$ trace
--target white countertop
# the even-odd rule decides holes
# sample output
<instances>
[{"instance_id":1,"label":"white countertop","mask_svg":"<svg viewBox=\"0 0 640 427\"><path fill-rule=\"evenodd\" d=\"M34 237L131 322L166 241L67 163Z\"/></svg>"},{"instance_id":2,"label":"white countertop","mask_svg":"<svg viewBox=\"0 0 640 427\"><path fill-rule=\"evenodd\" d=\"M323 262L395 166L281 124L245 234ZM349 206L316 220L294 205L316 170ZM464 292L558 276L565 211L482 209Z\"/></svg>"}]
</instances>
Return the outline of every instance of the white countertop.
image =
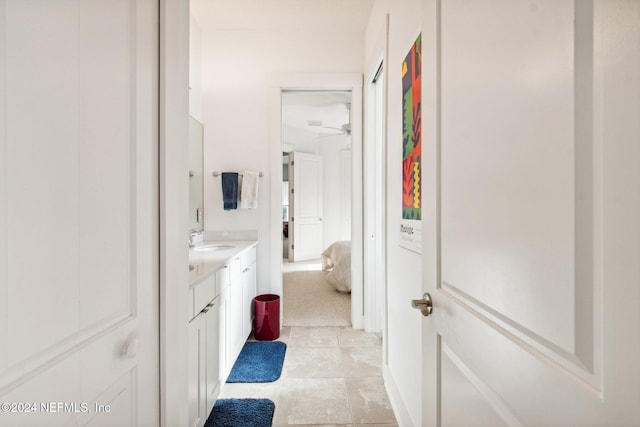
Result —
<instances>
[{"instance_id":1,"label":"white countertop","mask_svg":"<svg viewBox=\"0 0 640 427\"><path fill-rule=\"evenodd\" d=\"M227 264L240 253L248 248L257 244L257 241L252 240L240 241L203 241L189 250L189 264L195 268L189 271L189 285L192 286ZM217 245L232 246L228 248L211 251L201 251L197 249L209 245Z\"/></svg>"}]
</instances>

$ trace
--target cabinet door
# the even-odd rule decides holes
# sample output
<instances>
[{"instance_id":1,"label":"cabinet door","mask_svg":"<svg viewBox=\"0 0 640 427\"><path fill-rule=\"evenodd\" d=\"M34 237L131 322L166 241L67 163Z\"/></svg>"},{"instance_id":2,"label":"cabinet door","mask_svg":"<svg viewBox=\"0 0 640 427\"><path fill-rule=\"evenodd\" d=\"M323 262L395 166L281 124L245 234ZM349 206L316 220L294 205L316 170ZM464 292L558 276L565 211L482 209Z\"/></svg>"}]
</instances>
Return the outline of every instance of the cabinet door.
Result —
<instances>
[{"instance_id":1,"label":"cabinet door","mask_svg":"<svg viewBox=\"0 0 640 427\"><path fill-rule=\"evenodd\" d=\"M242 334L245 338L250 335L252 329L253 311L253 299L256 295L256 263L254 262L244 269L242 273L243 301L243 319Z\"/></svg>"},{"instance_id":2,"label":"cabinet door","mask_svg":"<svg viewBox=\"0 0 640 427\"><path fill-rule=\"evenodd\" d=\"M229 343L228 356L229 364L232 366L242 348L245 338L242 333L242 286L241 267L240 256L232 261L230 268L230 279L229 302L228 308L229 312L228 316L229 322L227 329L229 333Z\"/></svg>"},{"instance_id":3,"label":"cabinet door","mask_svg":"<svg viewBox=\"0 0 640 427\"><path fill-rule=\"evenodd\" d=\"M189 334L188 349L188 389L189 427L202 427L207 419L205 378L206 342L205 332L206 328L205 313L201 313L192 320L189 324L188 330Z\"/></svg>"},{"instance_id":4,"label":"cabinet door","mask_svg":"<svg viewBox=\"0 0 640 427\"><path fill-rule=\"evenodd\" d=\"M226 382L226 377L231 367L228 356L229 340L228 326L229 322L229 312L228 308L229 292L229 266L226 265L216 272L216 278L218 285L219 294L218 298L219 302L219 347L218 351L219 357L219 378L221 383Z\"/></svg>"},{"instance_id":5,"label":"cabinet door","mask_svg":"<svg viewBox=\"0 0 640 427\"><path fill-rule=\"evenodd\" d=\"M220 365L219 361L220 355L219 351L220 347L220 299L216 298L205 310L206 328L206 414L210 413L217 397L219 393L220 377Z\"/></svg>"},{"instance_id":6,"label":"cabinet door","mask_svg":"<svg viewBox=\"0 0 640 427\"><path fill-rule=\"evenodd\" d=\"M223 383L226 379L231 367L229 364L227 356L227 350L229 346L228 336L229 336L227 327L228 323L228 288L225 288L225 292L221 293L218 299L218 305L217 309L219 333L218 338L218 359L219 383Z\"/></svg>"}]
</instances>

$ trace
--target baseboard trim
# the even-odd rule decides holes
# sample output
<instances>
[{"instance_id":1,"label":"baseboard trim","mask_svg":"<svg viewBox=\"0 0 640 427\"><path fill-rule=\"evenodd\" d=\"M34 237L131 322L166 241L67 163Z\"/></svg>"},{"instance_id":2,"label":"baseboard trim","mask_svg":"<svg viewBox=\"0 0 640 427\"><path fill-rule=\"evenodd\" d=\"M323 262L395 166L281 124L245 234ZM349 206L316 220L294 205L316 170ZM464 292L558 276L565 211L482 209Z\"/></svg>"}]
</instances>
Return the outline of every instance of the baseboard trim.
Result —
<instances>
[{"instance_id":1,"label":"baseboard trim","mask_svg":"<svg viewBox=\"0 0 640 427\"><path fill-rule=\"evenodd\" d=\"M385 388L397 421L400 427L415 427L407 409L396 385L392 375L387 365L383 365L383 376Z\"/></svg>"}]
</instances>

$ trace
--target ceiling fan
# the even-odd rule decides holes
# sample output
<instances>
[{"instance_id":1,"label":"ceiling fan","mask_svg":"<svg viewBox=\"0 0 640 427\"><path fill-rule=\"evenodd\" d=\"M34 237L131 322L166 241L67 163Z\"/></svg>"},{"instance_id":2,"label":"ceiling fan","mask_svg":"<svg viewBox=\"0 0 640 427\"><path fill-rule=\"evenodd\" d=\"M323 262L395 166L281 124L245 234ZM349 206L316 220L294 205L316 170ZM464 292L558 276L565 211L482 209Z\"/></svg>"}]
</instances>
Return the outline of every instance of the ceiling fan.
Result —
<instances>
[{"instance_id":1,"label":"ceiling fan","mask_svg":"<svg viewBox=\"0 0 640 427\"><path fill-rule=\"evenodd\" d=\"M350 123L344 123L340 128L329 126L323 126L323 128L328 129L332 129L338 131L338 133L336 133L329 135L325 135L328 136L332 136L339 135L343 134L348 136L351 132L351 128Z\"/></svg>"}]
</instances>

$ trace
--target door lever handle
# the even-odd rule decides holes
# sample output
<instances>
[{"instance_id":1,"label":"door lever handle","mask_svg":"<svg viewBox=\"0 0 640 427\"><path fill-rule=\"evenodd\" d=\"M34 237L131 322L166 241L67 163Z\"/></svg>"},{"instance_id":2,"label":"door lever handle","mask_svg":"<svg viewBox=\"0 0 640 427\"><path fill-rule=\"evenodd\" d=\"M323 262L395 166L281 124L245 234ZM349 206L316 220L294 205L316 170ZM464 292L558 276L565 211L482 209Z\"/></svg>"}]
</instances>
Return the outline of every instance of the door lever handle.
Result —
<instances>
[{"instance_id":1,"label":"door lever handle","mask_svg":"<svg viewBox=\"0 0 640 427\"><path fill-rule=\"evenodd\" d=\"M420 309L420 310L424 317L431 315L433 309L433 305L431 297L429 293L424 293L423 298L411 301L411 306L416 309Z\"/></svg>"}]
</instances>

